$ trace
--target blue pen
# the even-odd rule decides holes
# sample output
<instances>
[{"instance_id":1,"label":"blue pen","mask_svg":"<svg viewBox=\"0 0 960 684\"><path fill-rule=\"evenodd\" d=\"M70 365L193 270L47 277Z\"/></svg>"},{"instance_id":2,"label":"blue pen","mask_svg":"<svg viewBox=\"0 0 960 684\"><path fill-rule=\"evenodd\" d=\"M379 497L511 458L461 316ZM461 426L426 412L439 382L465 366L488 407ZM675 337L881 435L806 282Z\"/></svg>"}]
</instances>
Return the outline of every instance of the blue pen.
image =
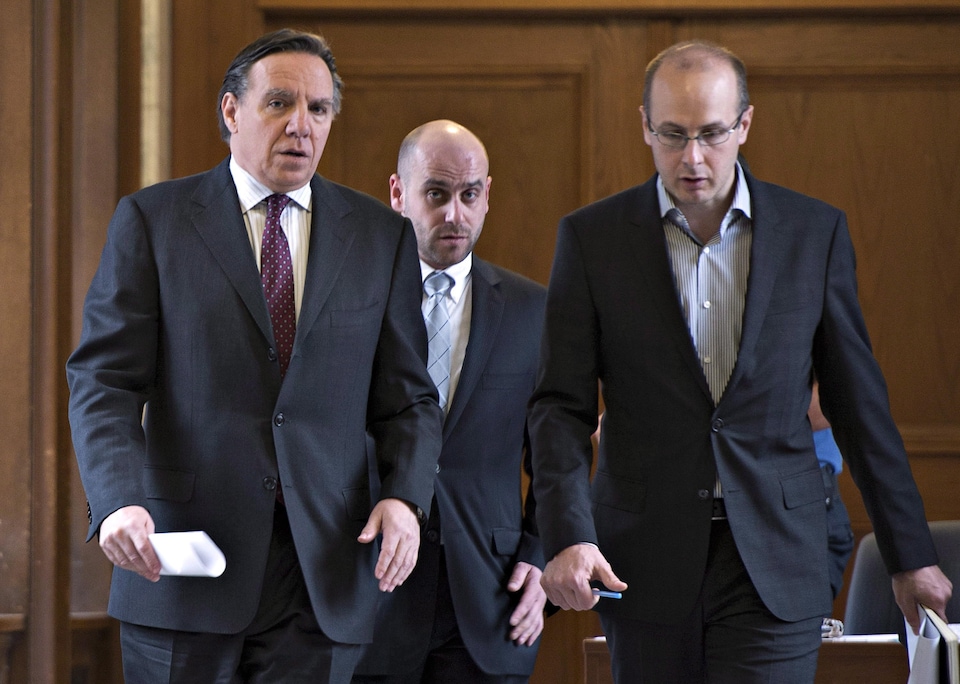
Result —
<instances>
[{"instance_id":1,"label":"blue pen","mask_svg":"<svg viewBox=\"0 0 960 684\"><path fill-rule=\"evenodd\" d=\"M603 598L620 599L622 598L622 593L618 592L614 592L593 588L592 591L593 595Z\"/></svg>"}]
</instances>

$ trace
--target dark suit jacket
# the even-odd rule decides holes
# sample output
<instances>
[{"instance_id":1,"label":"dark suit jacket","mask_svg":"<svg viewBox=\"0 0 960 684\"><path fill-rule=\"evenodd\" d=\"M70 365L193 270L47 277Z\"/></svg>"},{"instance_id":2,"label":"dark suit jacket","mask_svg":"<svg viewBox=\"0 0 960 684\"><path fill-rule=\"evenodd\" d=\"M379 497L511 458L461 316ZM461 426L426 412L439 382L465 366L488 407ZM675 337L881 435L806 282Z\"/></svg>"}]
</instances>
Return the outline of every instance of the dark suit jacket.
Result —
<instances>
[{"instance_id":1,"label":"dark suit jacket","mask_svg":"<svg viewBox=\"0 0 960 684\"><path fill-rule=\"evenodd\" d=\"M82 340L67 364L74 443L91 512L91 538L106 516L123 506L138 504L150 510L158 532L204 529L225 553L227 569L219 579L163 577L156 585L128 571L114 569L109 614L127 622L183 630L234 634L248 626L257 608L271 533L277 479L281 479L291 527L314 608L322 630L334 640L351 643L370 641L378 589L373 573L378 544L362 545L355 541L371 509L366 462L365 430L375 436L384 482L382 494L429 508L442 424L435 390L424 368L426 342L420 310L419 268L413 227L379 202L317 176L312 179L313 211L305 289L291 363L282 385L272 331L257 267L244 226L235 187L226 160L210 172L153 186L121 200L112 220L100 264L85 302Z\"/></svg>"},{"instance_id":2,"label":"dark suit jacket","mask_svg":"<svg viewBox=\"0 0 960 684\"><path fill-rule=\"evenodd\" d=\"M600 601L599 610L641 620L668 623L684 618L697 599L707 560L714 481L719 473L733 535L748 572L766 606L781 619L792 621L830 613L824 492L807 417L813 370L820 380L822 403L878 535L890 572L930 565L937 559L899 434L890 416L885 384L872 352L857 299L854 254L843 212L818 201L747 176L753 204L753 243L740 346L736 365L719 405L714 406L676 293L658 207L655 179L574 212L561 221L548 296L541 371L530 414L539 525L547 558L580 541L597 542L616 574L630 585L622 601ZM596 475L590 485L591 435L596 423L599 378L605 411Z\"/></svg>"},{"instance_id":3,"label":"dark suit jacket","mask_svg":"<svg viewBox=\"0 0 960 684\"><path fill-rule=\"evenodd\" d=\"M435 498L453 601L462 637L474 661L489 673L530 675L539 648L513 645L509 637L509 618L519 598L504 589L516 563L522 561L543 568L543 556L536 528L534 498L528 493L525 508L521 502L521 463L529 473L525 416L526 403L534 387L546 289L534 282L474 257L472 272L472 319L462 373L443 428L443 448L439 462ZM433 515L425 528L417 567L403 586L383 596L374 641L366 650L357 672L368 674L407 674L424 661L428 650L437 592L440 547L437 516Z\"/></svg>"}]
</instances>

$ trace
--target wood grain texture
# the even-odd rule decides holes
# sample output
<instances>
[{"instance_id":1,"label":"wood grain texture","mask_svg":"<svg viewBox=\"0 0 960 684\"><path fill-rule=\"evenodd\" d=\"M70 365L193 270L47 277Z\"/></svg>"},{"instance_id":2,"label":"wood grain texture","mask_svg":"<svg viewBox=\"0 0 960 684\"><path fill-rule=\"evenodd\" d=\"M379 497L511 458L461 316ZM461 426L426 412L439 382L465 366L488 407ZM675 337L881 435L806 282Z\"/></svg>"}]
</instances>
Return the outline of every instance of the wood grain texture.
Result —
<instances>
[{"instance_id":1,"label":"wood grain texture","mask_svg":"<svg viewBox=\"0 0 960 684\"><path fill-rule=\"evenodd\" d=\"M289 25L319 31L329 38L347 86L344 109L334 128L320 171L383 199L400 140L410 128L431 118L455 118L476 131L489 147L493 180L491 207L477 253L542 282L548 281L557 220L571 209L642 181L653 172L638 115L644 66L656 52L679 39L701 36L728 45L746 59L757 114L744 152L757 175L826 200L846 210L858 255L860 294L876 354L887 377L892 403L930 519L960 518L960 316L960 249L960 0L480 0L468 9L450 0L209 0L172 3L171 175L181 176L211 167L228 153L216 130L216 97L225 67L241 47L265 30ZM98 649L110 627L79 627L69 612L97 612L105 607L109 570L95 545L83 544L83 503L65 431L63 360L79 334L80 308L117 195L136 188L139 88L130 47L139 29L135 1L10 0L0 30L0 124L18 134L0 138L0 193L10 220L0 224L0 279L5 287L0 345L0 388L11 411L1 412L0 503L0 611L21 620L7 623L1 650L14 681L51 681L73 648L72 666L109 681L116 653ZM533 682L569 684L583 681L582 639L600 633L595 613L565 613L549 618ZM840 484L858 538L871 529L855 488L845 473ZM71 588L29 604L30 582ZM52 107L53 117L31 119L30 100ZM10 331L32 330L28 364L22 339ZM28 624L29 611L54 610ZM24 90L35 55L40 68ZM34 20L54 22L33 31Z\"/></svg>"}]
</instances>

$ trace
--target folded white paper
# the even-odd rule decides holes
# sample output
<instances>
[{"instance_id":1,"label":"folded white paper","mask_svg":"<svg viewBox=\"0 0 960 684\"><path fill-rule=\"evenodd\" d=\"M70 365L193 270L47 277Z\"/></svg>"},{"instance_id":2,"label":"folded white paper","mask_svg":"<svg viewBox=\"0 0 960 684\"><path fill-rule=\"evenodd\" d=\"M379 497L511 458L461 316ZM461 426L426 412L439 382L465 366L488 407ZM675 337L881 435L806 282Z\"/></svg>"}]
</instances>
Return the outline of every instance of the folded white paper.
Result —
<instances>
[{"instance_id":1,"label":"folded white paper","mask_svg":"<svg viewBox=\"0 0 960 684\"><path fill-rule=\"evenodd\" d=\"M201 531L153 533L149 537L162 566L160 575L211 577L218 577L224 572L226 565L225 557L219 548L205 532Z\"/></svg>"}]
</instances>

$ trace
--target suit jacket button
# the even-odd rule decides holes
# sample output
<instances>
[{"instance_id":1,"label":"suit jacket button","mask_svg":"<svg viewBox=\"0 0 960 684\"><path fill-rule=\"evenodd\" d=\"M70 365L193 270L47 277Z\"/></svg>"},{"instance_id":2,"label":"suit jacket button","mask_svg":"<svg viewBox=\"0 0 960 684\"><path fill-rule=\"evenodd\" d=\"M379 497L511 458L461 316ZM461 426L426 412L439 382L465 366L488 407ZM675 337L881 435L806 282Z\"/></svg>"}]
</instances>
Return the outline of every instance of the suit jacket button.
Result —
<instances>
[{"instance_id":1,"label":"suit jacket button","mask_svg":"<svg viewBox=\"0 0 960 684\"><path fill-rule=\"evenodd\" d=\"M711 428L713 432L719 432L724 426L724 421L721 419L717 419L713 421Z\"/></svg>"},{"instance_id":2,"label":"suit jacket button","mask_svg":"<svg viewBox=\"0 0 960 684\"><path fill-rule=\"evenodd\" d=\"M438 473L441 471L441 468L439 464L437 464L435 468L435 472Z\"/></svg>"},{"instance_id":3,"label":"suit jacket button","mask_svg":"<svg viewBox=\"0 0 960 684\"><path fill-rule=\"evenodd\" d=\"M269 477L264 477L262 482L264 490L272 491L276 489L277 485L277 479L273 477L267 476Z\"/></svg>"},{"instance_id":4,"label":"suit jacket button","mask_svg":"<svg viewBox=\"0 0 960 684\"><path fill-rule=\"evenodd\" d=\"M284 424L285 420L283 413L279 413L275 416L274 420L274 424L278 427L282 426Z\"/></svg>"},{"instance_id":5,"label":"suit jacket button","mask_svg":"<svg viewBox=\"0 0 960 684\"><path fill-rule=\"evenodd\" d=\"M439 534L437 530L432 529L427 531L426 536L428 541L432 543L437 543L439 540Z\"/></svg>"},{"instance_id":6,"label":"suit jacket button","mask_svg":"<svg viewBox=\"0 0 960 684\"><path fill-rule=\"evenodd\" d=\"M701 489L697 492L698 496L701 500L705 500L710 497L710 491L706 489Z\"/></svg>"},{"instance_id":7,"label":"suit jacket button","mask_svg":"<svg viewBox=\"0 0 960 684\"><path fill-rule=\"evenodd\" d=\"M277 360L278 357L275 349L271 347L271 348L268 349L267 357L268 355L268 360L272 362Z\"/></svg>"}]
</instances>

